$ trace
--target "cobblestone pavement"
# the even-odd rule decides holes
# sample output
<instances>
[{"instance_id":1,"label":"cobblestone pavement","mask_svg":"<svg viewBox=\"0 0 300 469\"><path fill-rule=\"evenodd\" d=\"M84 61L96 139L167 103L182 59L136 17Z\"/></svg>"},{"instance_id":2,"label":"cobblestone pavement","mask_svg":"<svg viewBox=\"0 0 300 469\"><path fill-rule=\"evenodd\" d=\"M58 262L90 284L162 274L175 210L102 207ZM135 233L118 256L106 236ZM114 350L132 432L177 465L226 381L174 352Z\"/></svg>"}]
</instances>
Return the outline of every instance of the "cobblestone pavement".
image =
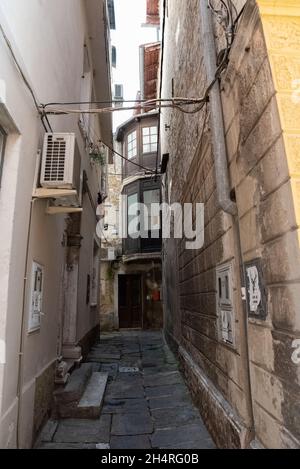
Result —
<instances>
[{"instance_id":1,"label":"cobblestone pavement","mask_svg":"<svg viewBox=\"0 0 300 469\"><path fill-rule=\"evenodd\" d=\"M39 447L48 449L65 448L132 449L210 449L215 447L206 429L198 411L192 403L189 392L179 372L175 358L166 345L160 332L147 332L134 331L108 334L103 335L100 342L92 350L87 360L94 363L100 371L110 373L100 419L92 420L69 419L58 421L49 421L43 433Z\"/></svg>"}]
</instances>

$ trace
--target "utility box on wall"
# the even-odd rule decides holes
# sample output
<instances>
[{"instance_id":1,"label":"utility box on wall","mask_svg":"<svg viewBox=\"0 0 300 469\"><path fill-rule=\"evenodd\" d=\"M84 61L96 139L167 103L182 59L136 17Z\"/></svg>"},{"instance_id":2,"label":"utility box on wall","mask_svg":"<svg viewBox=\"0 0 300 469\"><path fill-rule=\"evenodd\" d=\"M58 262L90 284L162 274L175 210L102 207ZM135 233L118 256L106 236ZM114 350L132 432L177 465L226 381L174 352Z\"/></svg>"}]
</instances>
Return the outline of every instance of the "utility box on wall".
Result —
<instances>
[{"instance_id":1,"label":"utility box on wall","mask_svg":"<svg viewBox=\"0 0 300 469\"><path fill-rule=\"evenodd\" d=\"M219 340L231 346L235 347L235 335L234 314L233 303L232 272L232 268L231 264L226 264L221 266L217 267L216 272L217 307L218 323L218 330Z\"/></svg>"}]
</instances>

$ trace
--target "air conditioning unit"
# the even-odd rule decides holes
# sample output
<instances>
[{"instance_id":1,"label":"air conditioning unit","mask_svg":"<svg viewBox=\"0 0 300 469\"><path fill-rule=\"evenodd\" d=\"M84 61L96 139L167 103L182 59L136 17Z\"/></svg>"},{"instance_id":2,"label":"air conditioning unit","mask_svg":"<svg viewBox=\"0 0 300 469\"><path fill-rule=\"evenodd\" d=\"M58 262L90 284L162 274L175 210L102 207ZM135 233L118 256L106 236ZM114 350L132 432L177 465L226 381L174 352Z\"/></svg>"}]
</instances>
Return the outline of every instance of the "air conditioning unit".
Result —
<instances>
[{"instance_id":1,"label":"air conditioning unit","mask_svg":"<svg viewBox=\"0 0 300 469\"><path fill-rule=\"evenodd\" d=\"M106 248L102 248L101 251L101 260L106 261L114 261L116 258L115 254L115 250L113 247L110 247Z\"/></svg>"},{"instance_id":2,"label":"air conditioning unit","mask_svg":"<svg viewBox=\"0 0 300 469\"><path fill-rule=\"evenodd\" d=\"M101 251L101 260L104 261L114 261L117 259L117 255L118 253L116 248L112 247L107 247L109 248L102 248Z\"/></svg>"},{"instance_id":3,"label":"air conditioning unit","mask_svg":"<svg viewBox=\"0 0 300 469\"><path fill-rule=\"evenodd\" d=\"M123 101L124 97L123 92L123 85L121 84L115 84L115 88L114 95L115 100Z\"/></svg>"},{"instance_id":4,"label":"air conditioning unit","mask_svg":"<svg viewBox=\"0 0 300 469\"><path fill-rule=\"evenodd\" d=\"M79 152L76 143L75 134L71 133L45 133L42 159L41 175L40 182L42 187L52 189L75 189L79 190L80 186L81 170L81 161Z\"/></svg>"}]
</instances>

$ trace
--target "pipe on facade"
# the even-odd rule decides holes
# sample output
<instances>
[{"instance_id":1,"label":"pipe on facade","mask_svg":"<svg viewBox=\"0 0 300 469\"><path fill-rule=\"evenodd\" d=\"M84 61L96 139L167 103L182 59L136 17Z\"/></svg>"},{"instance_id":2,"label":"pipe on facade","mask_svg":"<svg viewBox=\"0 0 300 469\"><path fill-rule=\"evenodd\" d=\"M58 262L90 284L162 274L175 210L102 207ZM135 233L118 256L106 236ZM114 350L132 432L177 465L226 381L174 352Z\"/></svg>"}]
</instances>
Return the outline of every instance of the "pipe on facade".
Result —
<instances>
[{"instance_id":1,"label":"pipe on facade","mask_svg":"<svg viewBox=\"0 0 300 469\"><path fill-rule=\"evenodd\" d=\"M17 449L21 449L21 443L20 426L21 422L22 402L23 380L24 350L25 322L25 316L26 294L27 289L29 256L29 249L30 245L31 231L33 211L34 205L37 199L32 198L30 202L30 209L28 226L26 244L26 249L24 269L22 301L21 326L20 334L19 353L18 367L17 382L17 391L16 395L17 399L17 408L16 431L16 445Z\"/></svg>"},{"instance_id":2,"label":"pipe on facade","mask_svg":"<svg viewBox=\"0 0 300 469\"><path fill-rule=\"evenodd\" d=\"M234 216L237 214L237 206L230 198L230 192L229 177L226 146L225 139L225 134L219 81L216 80L210 91L209 96L211 112L211 122L212 144L213 149L217 189L217 194L219 206L226 212ZM215 79L217 68L216 50L212 18L211 12L205 0L199 0L200 7L201 27L203 42L203 52L208 84L212 83Z\"/></svg>"},{"instance_id":3,"label":"pipe on facade","mask_svg":"<svg viewBox=\"0 0 300 469\"><path fill-rule=\"evenodd\" d=\"M219 80L216 80L209 93L209 100L211 112L210 118L216 180L217 194L218 203L221 209L232 216L233 227L233 231L239 255L241 286L245 287L245 270L243 260L237 204L230 199L230 190L228 164L224 122ZM208 6L207 1L203 0L199 0L200 10L203 52L208 84L213 83L216 77L217 67L216 48L212 16L212 13ZM248 324L246 302L242 301L243 307L242 318L244 341L241 341L241 350L245 360L246 398L249 420L248 424L249 428L249 433L246 444L254 437L254 420L252 398L250 367L248 336Z\"/></svg>"}]
</instances>

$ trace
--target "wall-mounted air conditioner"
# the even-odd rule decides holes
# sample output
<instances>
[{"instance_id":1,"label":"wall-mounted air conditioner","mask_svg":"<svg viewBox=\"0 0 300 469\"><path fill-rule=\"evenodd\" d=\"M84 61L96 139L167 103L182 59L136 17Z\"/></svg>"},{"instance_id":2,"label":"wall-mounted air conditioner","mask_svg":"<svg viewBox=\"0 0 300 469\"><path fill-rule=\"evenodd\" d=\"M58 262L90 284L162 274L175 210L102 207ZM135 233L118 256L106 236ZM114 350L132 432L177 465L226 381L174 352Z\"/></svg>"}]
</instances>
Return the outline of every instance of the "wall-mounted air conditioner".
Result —
<instances>
[{"instance_id":1,"label":"wall-mounted air conditioner","mask_svg":"<svg viewBox=\"0 0 300 469\"><path fill-rule=\"evenodd\" d=\"M80 186L81 172L81 164L80 155L76 145L75 133L45 133L42 159L41 175L40 182L42 187L52 189L75 189L79 190Z\"/></svg>"},{"instance_id":2,"label":"wall-mounted air conditioner","mask_svg":"<svg viewBox=\"0 0 300 469\"><path fill-rule=\"evenodd\" d=\"M116 248L112 247L107 247L109 248L102 248L101 251L101 260L104 261L115 261L117 258L118 252Z\"/></svg>"}]
</instances>

